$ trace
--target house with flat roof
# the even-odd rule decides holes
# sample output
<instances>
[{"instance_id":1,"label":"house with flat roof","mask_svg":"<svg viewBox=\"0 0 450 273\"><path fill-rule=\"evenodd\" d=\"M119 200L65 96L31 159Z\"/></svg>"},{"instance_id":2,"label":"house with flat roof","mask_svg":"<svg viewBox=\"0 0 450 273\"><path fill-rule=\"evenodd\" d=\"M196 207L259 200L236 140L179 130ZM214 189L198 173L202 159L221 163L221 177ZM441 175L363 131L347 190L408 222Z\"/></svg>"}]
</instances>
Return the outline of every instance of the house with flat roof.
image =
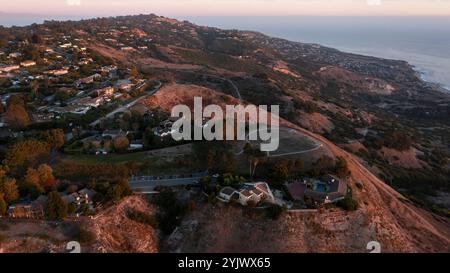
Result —
<instances>
[{"instance_id":1,"label":"house with flat roof","mask_svg":"<svg viewBox=\"0 0 450 273\"><path fill-rule=\"evenodd\" d=\"M263 182L258 182L256 183L246 183L237 189L230 187L224 187L219 193L218 199L222 201L227 203L232 201L239 202L241 205L246 206L252 203L257 204L263 201L266 201L271 203L275 203L275 199L271 190L267 183Z\"/></svg>"},{"instance_id":2,"label":"house with flat roof","mask_svg":"<svg viewBox=\"0 0 450 273\"><path fill-rule=\"evenodd\" d=\"M330 175L326 175L319 180L311 180L307 181L305 193L305 197L309 197L313 199L316 203L321 204L334 203L339 201L345 198L347 191L347 184L342 180Z\"/></svg>"},{"instance_id":3,"label":"house with flat roof","mask_svg":"<svg viewBox=\"0 0 450 273\"><path fill-rule=\"evenodd\" d=\"M331 175L324 175L319 179L305 178L305 179L286 184L288 190L293 199L298 201L302 201L306 198L310 198L316 203L320 205L330 203L334 203L344 199L347 193L347 183L343 180Z\"/></svg>"}]
</instances>

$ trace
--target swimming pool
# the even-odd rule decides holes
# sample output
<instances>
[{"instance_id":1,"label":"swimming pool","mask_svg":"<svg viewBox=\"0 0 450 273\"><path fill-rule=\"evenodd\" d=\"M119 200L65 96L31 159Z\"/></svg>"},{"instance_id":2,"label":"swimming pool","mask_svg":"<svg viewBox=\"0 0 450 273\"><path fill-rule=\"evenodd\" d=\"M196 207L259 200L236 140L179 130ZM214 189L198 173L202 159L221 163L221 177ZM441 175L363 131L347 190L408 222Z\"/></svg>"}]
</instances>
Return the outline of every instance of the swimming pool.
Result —
<instances>
[{"instance_id":1,"label":"swimming pool","mask_svg":"<svg viewBox=\"0 0 450 273\"><path fill-rule=\"evenodd\" d=\"M323 183L316 183L315 185L315 189L314 189L315 191L324 193L327 192L327 186Z\"/></svg>"}]
</instances>

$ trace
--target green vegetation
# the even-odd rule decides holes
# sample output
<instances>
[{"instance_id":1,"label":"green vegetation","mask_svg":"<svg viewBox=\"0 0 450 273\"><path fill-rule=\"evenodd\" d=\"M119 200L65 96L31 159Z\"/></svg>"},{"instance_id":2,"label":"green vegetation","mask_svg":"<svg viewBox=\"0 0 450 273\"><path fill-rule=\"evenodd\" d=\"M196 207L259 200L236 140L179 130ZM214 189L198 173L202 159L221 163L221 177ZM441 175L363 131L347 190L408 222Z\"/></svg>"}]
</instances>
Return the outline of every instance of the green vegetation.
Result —
<instances>
[{"instance_id":1,"label":"green vegetation","mask_svg":"<svg viewBox=\"0 0 450 273\"><path fill-rule=\"evenodd\" d=\"M5 157L5 163L13 173L21 172L29 166L33 166L44 159L49 156L50 150L48 143L39 140L31 139L23 139L25 140L20 140L14 143L8 150Z\"/></svg>"},{"instance_id":2,"label":"green vegetation","mask_svg":"<svg viewBox=\"0 0 450 273\"><path fill-rule=\"evenodd\" d=\"M0 192L0 216L6 215L8 207L6 202L4 198L4 194Z\"/></svg>"},{"instance_id":3,"label":"green vegetation","mask_svg":"<svg viewBox=\"0 0 450 273\"><path fill-rule=\"evenodd\" d=\"M157 204L160 210L157 215L157 219L159 224L159 227L163 233L167 235L171 234L176 227L180 224L184 215L186 211L186 206L180 203L176 197L176 193L169 188L160 188L160 194L158 195Z\"/></svg>"},{"instance_id":4,"label":"green vegetation","mask_svg":"<svg viewBox=\"0 0 450 273\"><path fill-rule=\"evenodd\" d=\"M347 191L347 193L344 199L338 202L337 205L338 206L347 211L354 211L358 209L358 205L359 206L357 201L353 199L352 189L349 187Z\"/></svg>"},{"instance_id":5,"label":"green vegetation","mask_svg":"<svg viewBox=\"0 0 450 273\"><path fill-rule=\"evenodd\" d=\"M226 141L196 141L193 146L193 150L194 156L198 161L205 163L208 169L221 173L234 172L236 165L236 161L235 156L233 150L232 144Z\"/></svg>"},{"instance_id":6,"label":"green vegetation","mask_svg":"<svg viewBox=\"0 0 450 273\"><path fill-rule=\"evenodd\" d=\"M143 224L152 226L154 228L158 228L158 223L155 217L139 211L134 210L127 213L127 217L131 220L138 222Z\"/></svg>"},{"instance_id":7,"label":"green vegetation","mask_svg":"<svg viewBox=\"0 0 450 273\"><path fill-rule=\"evenodd\" d=\"M65 202L63 200L58 192L54 191L49 193L48 196L47 206L46 211L48 219L53 220L60 220L64 219L67 215L67 206Z\"/></svg>"},{"instance_id":8,"label":"green vegetation","mask_svg":"<svg viewBox=\"0 0 450 273\"><path fill-rule=\"evenodd\" d=\"M131 195L132 191L129 185L127 180L120 180L119 182L112 186L107 189L106 195L107 199L112 201L116 203L118 202L125 197Z\"/></svg>"},{"instance_id":9,"label":"green vegetation","mask_svg":"<svg viewBox=\"0 0 450 273\"><path fill-rule=\"evenodd\" d=\"M281 207L277 205L271 205L266 209L266 213L268 218L273 220L277 220L287 211L287 207L283 206L284 207Z\"/></svg>"}]
</instances>

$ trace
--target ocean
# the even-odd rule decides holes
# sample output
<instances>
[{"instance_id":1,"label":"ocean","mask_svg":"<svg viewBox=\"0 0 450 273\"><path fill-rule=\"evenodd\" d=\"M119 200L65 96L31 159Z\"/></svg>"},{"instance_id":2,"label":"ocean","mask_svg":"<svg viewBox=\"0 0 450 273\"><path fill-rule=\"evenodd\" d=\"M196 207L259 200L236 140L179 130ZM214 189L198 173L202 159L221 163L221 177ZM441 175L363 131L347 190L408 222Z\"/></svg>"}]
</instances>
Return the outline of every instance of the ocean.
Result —
<instances>
[{"instance_id":1,"label":"ocean","mask_svg":"<svg viewBox=\"0 0 450 273\"><path fill-rule=\"evenodd\" d=\"M197 24L228 29L255 30L271 36L283 38L294 41L320 44L338 49L342 51L391 59L404 60L415 66L416 70L420 72L424 80L438 84L450 91L450 17L333 17L307 16L297 17L293 16L283 17L258 17L230 16L216 17L208 16L185 17L175 16L177 19L190 21ZM10 15L0 13L0 25L8 26L15 25L21 26L30 24L43 22L44 18L40 16L24 15ZM58 16L55 20L74 20L81 19L81 16Z\"/></svg>"},{"instance_id":2,"label":"ocean","mask_svg":"<svg viewBox=\"0 0 450 273\"><path fill-rule=\"evenodd\" d=\"M254 30L271 36L283 38L294 41L320 44L338 49L342 51L391 59L404 60L415 66L416 70L420 72L424 80L438 84L450 91L450 17L310 17L306 17L186 17L178 19L186 19L197 24L229 29Z\"/></svg>"}]
</instances>

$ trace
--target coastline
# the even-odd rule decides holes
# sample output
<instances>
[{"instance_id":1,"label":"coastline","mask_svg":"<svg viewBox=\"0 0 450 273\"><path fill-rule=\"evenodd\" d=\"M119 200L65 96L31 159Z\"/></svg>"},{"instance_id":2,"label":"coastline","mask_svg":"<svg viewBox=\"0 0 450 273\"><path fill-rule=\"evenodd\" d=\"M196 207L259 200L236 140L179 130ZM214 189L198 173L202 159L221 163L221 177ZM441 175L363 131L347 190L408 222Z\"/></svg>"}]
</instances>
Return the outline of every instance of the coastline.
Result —
<instances>
[{"instance_id":1,"label":"coastline","mask_svg":"<svg viewBox=\"0 0 450 273\"><path fill-rule=\"evenodd\" d=\"M442 92L448 94L450 94L450 86L447 86L442 83L432 81L427 78L427 76L428 70L425 69L421 67L413 65L408 62L408 63L414 71L416 75L421 81L430 86L437 91Z\"/></svg>"},{"instance_id":2,"label":"coastline","mask_svg":"<svg viewBox=\"0 0 450 273\"><path fill-rule=\"evenodd\" d=\"M429 74L436 72L431 68L425 68L426 64L422 65L418 64L417 59L411 58L404 58L409 53L396 50L390 51L390 54L383 53L379 51L368 48L362 48L351 46L345 46L337 44L331 45L322 41L313 42L315 43L327 47L341 51L345 53L356 54L375 58L395 60L407 62L408 64L415 73L418 79L438 91L450 94L450 85L446 79L446 83L440 82L430 78ZM17 26L24 27L31 25L32 23L43 24L45 20L70 21L79 21L92 18L89 16L85 17L79 16L50 16L26 14L26 18ZM288 37L280 33L276 35L259 30L254 29L249 31L256 31L261 33L270 37L275 37L295 42L306 43L310 43L312 42L301 41L295 37ZM415 54L413 53L408 56L413 57L418 56L424 58L428 57L432 59L436 56L423 53ZM215 24L211 22L208 26L217 27L224 29L228 29L228 26L214 26ZM12 27L11 23L2 25L0 20L0 26L8 28ZM195 24L197 24L195 17L191 18L185 18ZM0 12L1 15L13 15L2 13ZM245 31L246 27L242 27L241 30ZM430 62L434 64L435 62Z\"/></svg>"}]
</instances>

